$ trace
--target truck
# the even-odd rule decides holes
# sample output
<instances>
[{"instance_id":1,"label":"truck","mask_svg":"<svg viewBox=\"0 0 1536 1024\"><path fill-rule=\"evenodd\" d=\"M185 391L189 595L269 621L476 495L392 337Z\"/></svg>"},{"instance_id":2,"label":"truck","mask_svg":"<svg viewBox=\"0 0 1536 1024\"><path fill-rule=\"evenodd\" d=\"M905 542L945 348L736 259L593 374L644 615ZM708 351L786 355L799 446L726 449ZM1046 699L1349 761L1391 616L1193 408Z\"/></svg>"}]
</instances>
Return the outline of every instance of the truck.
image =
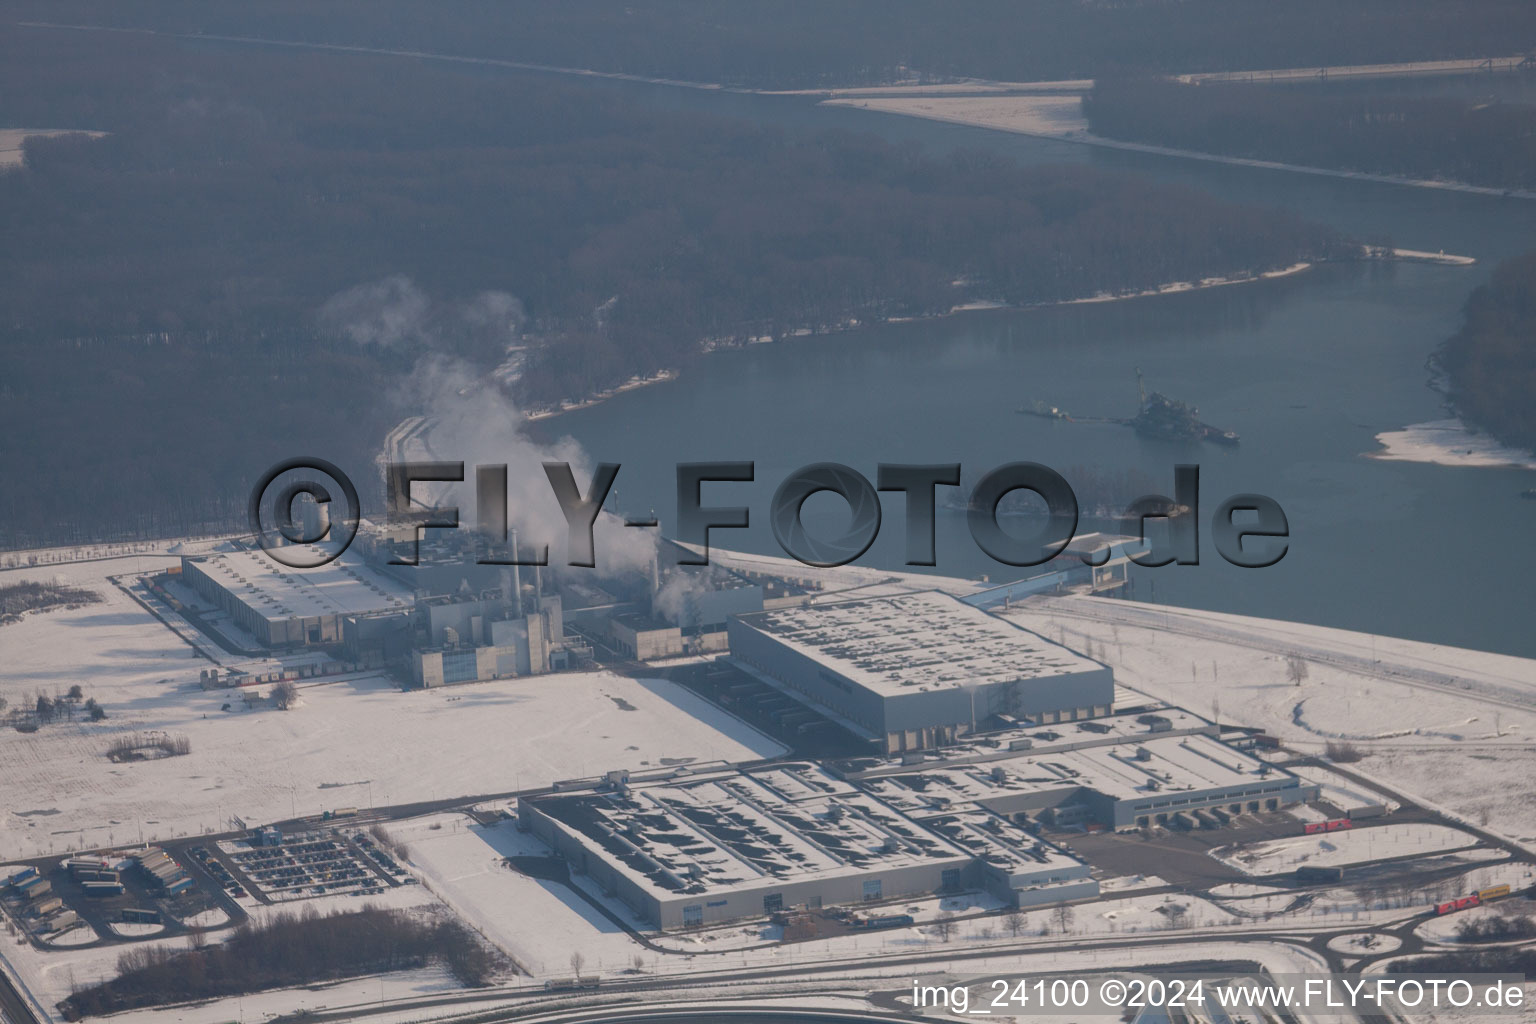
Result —
<instances>
[{"instance_id":1,"label":"truck","mask_svg":"<svg viewBox=\"0 0 1536 1024\"><path fill-rule=\"evenodd\" d=\"M874 929L896 927L910 927L916 922L912 914L885 914L883 915L873 915L856 918L852 923L855 928L867 930Z\"/></svg>"},{"instance_id":2,"label":"truck","mask_svg":"<svg viewBox=\"0 0 1536 1024\"><path fill-rule=\"evenodd\" d=\"M99 882L84 882L81 887L85 896L92 898L105 898L122 895L126 889L121 882L111 882L101 881Z\"/></svg>"},{"instance_id":3,"label":"truck","mask_svg":"<svg viewBox=\"0 0 1536 1024\"><path fill-rule=\"evenodd\" d=\"M1353 820L1359 820L1383 816L1388 813L1387 805L1380 803L1374 803L1352 808L1346 812L1348 817Z\"/></svg>"},{"instance_id":4,"label":"truck","mask_svg":"<svg viewBox=\"0 0 1536 1024\"><path fill-rule=\"evenodd\" d=\"M601 984L601 976L594 975L569 978L558 978L550 979L545 982L545 989L553 991L564 990L597 989Z\"/></svg>"}]
</instances>

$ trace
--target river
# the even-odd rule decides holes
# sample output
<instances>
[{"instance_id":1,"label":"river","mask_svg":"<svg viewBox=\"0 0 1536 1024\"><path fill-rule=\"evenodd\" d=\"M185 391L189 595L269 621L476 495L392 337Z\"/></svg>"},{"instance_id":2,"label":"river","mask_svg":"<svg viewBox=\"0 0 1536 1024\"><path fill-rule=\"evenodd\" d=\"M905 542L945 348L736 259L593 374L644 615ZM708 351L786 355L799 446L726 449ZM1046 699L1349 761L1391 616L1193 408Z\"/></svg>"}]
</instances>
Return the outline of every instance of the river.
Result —
<instances>
[{"instance_id":1,"label":"river","mask_svg":"<svg viewBox=\"0 0 1536 1024\"><path fill-rule=\"evenodd\" d=\"M873 479L879 462L961 462L969 478L1003 462L1032 459L1068 473L1069 467L1140 468L1170 493L1175 463L1201 465L1201 564L1135 570L1136 597L1536 657L1531 611L1536 605L1536 504L1518 496L1536 484L1536 473L1518 469L1462 468L1369 459L1377 433L1446 417L1439 397L1427 387L1426 356L1457 327L1462 304L1499 261L1536 245L1536 202L1316 177L1094 148L842 108L821 108L802 98L697 93L647 86L623 86L656 102L751 118L795 130L837 126L922 142L935 152L957 146L992 149L1023 162L1083 162L1195 187L1231 200L1284 208L1372 243L1474 256L1475 267L1403 264L1323 266L1288 279L1122 302L1024 311L987 311L767 344L710 355L673 382L640 389L539 425L542 434L577 438L597 460L622 462L615 501L629 515L655 508L666 530L675 512L674 464L705 459L755 460L756 483L708 485L705 504L749 505L753 527L714 533L720 546L779 554L766 517L773 490L792 469L814 461L844 462ZM1204 419L1243 436L1239 448L1146 441L1120 426L1053 422L1015 413L1019 406L1039 398L1080 415L1125 416L1135 411L1137 366L1152 388L1199 405ZM1291 521L1291 549L1277 566L1244 570L1223 562L1209 540L1209 517L1223 498L1240 490L1261 492L1279 501ZM1005 580L1035 573L994 563L974 545L960 514L940 512L936 572ZM859 564L901 567L903 518L900 495L887 495L882 535ZM830 532L844 516L835 498L822 494L807 504L807 525Z\"/></svg>"}]
</instances>

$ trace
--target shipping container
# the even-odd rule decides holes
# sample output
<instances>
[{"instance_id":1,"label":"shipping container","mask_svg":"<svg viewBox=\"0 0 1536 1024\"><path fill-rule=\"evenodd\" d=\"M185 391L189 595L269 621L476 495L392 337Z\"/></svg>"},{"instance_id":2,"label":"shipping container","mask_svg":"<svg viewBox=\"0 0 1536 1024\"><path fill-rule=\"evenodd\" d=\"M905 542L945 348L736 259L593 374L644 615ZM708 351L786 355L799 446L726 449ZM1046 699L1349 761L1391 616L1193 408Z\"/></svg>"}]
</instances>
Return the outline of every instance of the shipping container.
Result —
<instances>
[{"instance_id":1,"label":"shipping container","mask_svg":"<svg viewBox=\"0 0 1536 1024\"><path fill-rule=\"evenodd\" d=\"M1476 894L1480 901L1487 901L1504 897L1509 895L1511 891L1510 885L1506 884L1502 884L1479 890Z\"/></svg>"},{"instance_id":2,"label":"shipping container","mask_svg":"<svg viewBox=\"0 0 1536 1024\"><path fill-rule=\"evenodd\" d=\"M103 898L121 895L126 891L120 882L86 882L81 884L85 895L94 898Z\"/></svg>"},{"instance_id":3,"label":"shipping container","mask_svg":"<svg viewBox=\"0 0 1536 1024\"><path fill-rule=\"evenodd\" d=\"M52 891L50 882L40 877L33 877L21 883L17 887L24 898L33 899Z\"/></svg>"},{"instance_id":4,"label":"shipping container","mask_svg":"<svg viewBox=\"0 0 1536 1024\"><path fill-rule=\"evenodd\" d=\"M1339 882L1343 880L1343 868L1327 866L1304 866L1297 869L1295 875L1297 881L1303 883L1324 883Z\"/></svg>"},{"instance_id":5,"label":"shipping container","mask_svg":"<svg viewBox=\"0 0 1536 1024\"><path fill-rule=\"evenodd\" d=\"M27 913L32 916L39 917L44 917L63 906L63 902L58 896L51 896L38 901L27 908Z\"/></svg>"},{"instance_id":6,"label":"shipping container","mask_svg":"<svg viewBox=\"0 0 1536 1024\"><path fill-rule=\"evenodd\" d=\"M74 926L80 922L79 914L72 910L65 910L47 921L46 925L50 933L57 933Z\"/></svg>"}]
</instances>

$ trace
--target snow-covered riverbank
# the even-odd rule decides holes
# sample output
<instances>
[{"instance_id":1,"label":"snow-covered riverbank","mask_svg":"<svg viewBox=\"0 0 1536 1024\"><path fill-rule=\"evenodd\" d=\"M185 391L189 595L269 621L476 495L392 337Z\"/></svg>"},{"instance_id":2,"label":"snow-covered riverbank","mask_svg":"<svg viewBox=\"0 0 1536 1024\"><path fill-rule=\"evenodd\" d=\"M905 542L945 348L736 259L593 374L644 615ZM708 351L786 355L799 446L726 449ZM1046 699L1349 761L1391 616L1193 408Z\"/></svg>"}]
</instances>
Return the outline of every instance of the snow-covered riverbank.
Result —
<instances>
[{"instance_id":1,"label":"snow-covered riverbank","mask_svg":"<svg viewBox=\"0 0 1536 1024\"><path fill-rule=\"evenodd\" d=\"M1366 453L1367 457L1388 461L1407 461L1459 467L1536 469L1536 455L1504 445L1490 435L1476 432L1458 419L1450 418L1407 426L1399 430L1378 433L1374 439L1384 447L1379 451Z\"/></svg>"}]
</instances>

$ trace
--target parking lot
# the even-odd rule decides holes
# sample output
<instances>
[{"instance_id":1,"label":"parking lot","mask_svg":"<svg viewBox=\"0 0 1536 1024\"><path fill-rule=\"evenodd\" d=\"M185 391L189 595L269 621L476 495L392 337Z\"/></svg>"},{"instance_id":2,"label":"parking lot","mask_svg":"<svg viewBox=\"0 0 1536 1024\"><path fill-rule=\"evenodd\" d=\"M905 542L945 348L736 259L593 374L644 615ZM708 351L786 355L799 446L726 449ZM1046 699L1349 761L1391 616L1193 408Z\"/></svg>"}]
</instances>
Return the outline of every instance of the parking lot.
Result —
<instances>
[{"instance_id":1,"label":"parking lot","mask_svg":"<svg viewBox=\"0 0 1536 1024\"><path fill-rule=\"evenodd\" d=\"M366 833L330 830L290 835L277 845L261 846L247 840L231 840L219 844L217 857L211 855L203 864L213 863L228 879L224 887L243 889L262 902L278 902L337 894L374 894L390 886L403 884L408 876L402 867Z\"/></svg>"},{"instance_id":2,"label":"parking lot","mask_svg":"<svg viewBox=\"0 0 1536 1024\"><path fill-rule=\"evenodd\" d=\"M172 894L124 859L113 857L113 867L71 870L69 858L34 862L32 869L46 888L29 894L12 885L0 889L0 907L36 945L45 948L57 946L75 947L100 941L118 941L184 933L190 929L183 923L216 908L239 910L223 905L217 890L197 883Z\"/></svg>"}]
</instances>

